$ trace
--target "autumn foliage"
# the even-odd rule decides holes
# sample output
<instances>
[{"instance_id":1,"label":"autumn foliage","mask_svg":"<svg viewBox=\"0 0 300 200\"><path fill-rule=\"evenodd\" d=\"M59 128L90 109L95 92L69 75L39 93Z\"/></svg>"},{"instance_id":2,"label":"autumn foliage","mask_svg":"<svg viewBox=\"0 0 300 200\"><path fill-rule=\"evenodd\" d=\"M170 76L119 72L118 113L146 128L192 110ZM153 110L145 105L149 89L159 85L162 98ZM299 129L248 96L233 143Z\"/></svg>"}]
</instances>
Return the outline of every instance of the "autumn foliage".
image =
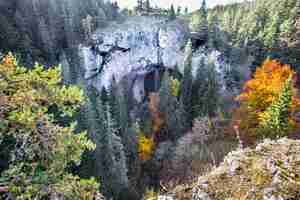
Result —
<instances>
[{"instance_id":1,"label":"autumn foliage","mask_svg":"<svg viewBox=\"0 0 300 200\"><path fill-rule=\"evenodd\" d=\"M276 101L278 101L280 97L285 85L290 77L291 81L291 102L289 108L288 116L290 124L295 124L292 114L300 107L297 90L295 86L296 78L296 74L289 65L283 64L276 60L271 60L267 59L261 67L257 68L253 78L245 83L242 93L235 99L241 104L239 108L235 110L233 118L233 125L238 126L244 137L249 138L256 137L259 131L259 127L261 123L262 118L261 116L265 115L266 111L269 110L272 105L274 106Z\"/></svg>"}]
</instances>

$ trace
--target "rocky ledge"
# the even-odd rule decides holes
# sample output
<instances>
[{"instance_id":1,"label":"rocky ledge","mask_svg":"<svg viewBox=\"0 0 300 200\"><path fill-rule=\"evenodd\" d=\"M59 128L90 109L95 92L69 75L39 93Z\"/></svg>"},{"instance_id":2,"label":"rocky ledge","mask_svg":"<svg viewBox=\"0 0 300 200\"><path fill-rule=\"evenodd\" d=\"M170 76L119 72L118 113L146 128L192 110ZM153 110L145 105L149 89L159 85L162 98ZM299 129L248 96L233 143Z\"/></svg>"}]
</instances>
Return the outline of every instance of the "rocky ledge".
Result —
<instances>
[{"instance_id":1,"label":"rocky ledge","mask_svg":"<svg viewBox=\"0 0 300 200\"><path fill-rule=\"evenodd\" d=\"M199 178L197 182L193 184L184 186L179 186L172 191L168 196L160 196L159 199L170 198L180 200L266 200L300 200L300 141L287 139L284 138L277 141L266 140L254 149L249 148L232 152L226 156L223 163L219 167L214 169L207 175Z\"/></svg>"}]
</instances>

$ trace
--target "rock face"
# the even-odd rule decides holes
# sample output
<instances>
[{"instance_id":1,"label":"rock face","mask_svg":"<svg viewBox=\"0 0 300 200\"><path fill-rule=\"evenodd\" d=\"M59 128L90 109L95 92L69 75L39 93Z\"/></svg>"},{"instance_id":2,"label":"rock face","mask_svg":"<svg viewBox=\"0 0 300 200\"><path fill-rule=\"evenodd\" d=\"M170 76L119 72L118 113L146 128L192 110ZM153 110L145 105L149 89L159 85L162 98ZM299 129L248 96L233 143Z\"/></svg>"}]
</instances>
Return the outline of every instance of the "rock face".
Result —
<instances>
[{"instance_id":1,"label":"rock face","mask_svg":"<svg viewBox=\"0 0 300 200\"><path fill-rule=\"evenodd\" d=\"M108 87L113 77L119 82L126 78L129 81L135 98L138 102L142 101L145 94L145 77L154 71L159 70L175 70L176 66L183 73L184 48L189 37L189 30L187 25L181 20L169 21L165 18L151 17L130 17L123 23L112 23L107 28L99 30L93 35L93 43L87 46L82 46L79 48L84 62L82 65L85 72L85 79L100 91L102 87ZM226 67L219 52L199 48L193 55L193 67L195 71L202 59L214 62L220 74L221 83L223 71Z\"/></svg>"},{"instance_id":2,"label":"rock face","mask_svg":"<svg viewBox=\"0 0 300 200\"><path fill-rule=\"evenodd\" d=\"M281 139L277 141L266 140L261 144L260 144L254 149L246 149L233 152L228 155L220 166L207 175L199 178L198 182L191 186L175 192L178 200L184 199L201 200L226 200L224 199L237 200L243 199L252 200L277 200L300 199L300 184L299 180L300 172L299 161L300 163L300 157L298 153L300 149L300 141L285 139Z\"/></svg>"},{"instance_id":3,"label":"rock face","mask_svg":"<svg viewBox=\"0 0 300 200\"><path fill-rule=\"evenodd\" d=\"M143 17L131 17L121 24L115 23L110 24L107 28L97 31L93 36L94 43L90 46L80 48L84 59L85 78L91 82L96 88L100 89L109 85L113 77L119 82L126 77L130 76L132 80L131 86L134 91L135 97L140 102L144 94L143 82L147 74L165 67L165 68L174 69L176 65L182 65L184 53L182 50L187 39L188 31L187 27L179 21L171 22L167 22L167 18Z\"/></svg>"}]
</instances>

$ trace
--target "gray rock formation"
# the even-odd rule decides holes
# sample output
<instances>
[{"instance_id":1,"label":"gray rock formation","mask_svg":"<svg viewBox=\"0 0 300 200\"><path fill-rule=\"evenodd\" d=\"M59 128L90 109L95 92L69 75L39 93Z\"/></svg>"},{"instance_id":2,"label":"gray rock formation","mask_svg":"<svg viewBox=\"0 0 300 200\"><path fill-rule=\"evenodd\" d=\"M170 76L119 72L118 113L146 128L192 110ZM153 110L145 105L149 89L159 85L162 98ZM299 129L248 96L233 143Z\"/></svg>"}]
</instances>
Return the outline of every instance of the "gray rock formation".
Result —
<instances>
[{"instance_id":1,"label":"gray rock formation","mask_svg":"<svg viewBox=\"0 0 300 200\"><path fill-rule=\"evenodd\" d=\"M142 101L145 95L144 84L145 76L155 70L164 69L174 70L177 66L181 72L183 72L184 48L189 37L189 30L187 25L181 20L169 21L165 18L151 17L142 17L130 17L123 23L111 23L107 28L96 31L93 37L93 43L88 46L80 45L79 50L83 60L82 66L85 73L84 78L96 88L100 89L109 85L114 76L119 83L122 79L130 77L133 93L135 98L138 102ZM223 70L229 65L225 65L221 58L221 53L209 50L203 48L195 52L193 56L193 68L195 73L202 58L207 62L214 62L220 75L220 82L223 86Z\"/></svg>"}]
</instances>

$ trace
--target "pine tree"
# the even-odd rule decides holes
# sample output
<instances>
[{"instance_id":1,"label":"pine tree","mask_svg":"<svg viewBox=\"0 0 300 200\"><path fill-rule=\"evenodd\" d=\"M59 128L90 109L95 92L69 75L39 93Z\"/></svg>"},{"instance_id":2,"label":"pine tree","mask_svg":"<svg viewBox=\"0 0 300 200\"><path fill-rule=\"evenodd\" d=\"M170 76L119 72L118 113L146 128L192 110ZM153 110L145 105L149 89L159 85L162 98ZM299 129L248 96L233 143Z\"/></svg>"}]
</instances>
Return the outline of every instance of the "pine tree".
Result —
<instances>
[{"instance_id":1,"label":"pine tree","mask_svg":"<svg viewBox=\"0 0 300 200\"><path fill-rule=\"evenodd\" d=\"M184 69L183 80L181 86L181 101L188 116L187 117L188 123L191 124L192 124L192 115L191 117L192 109L192 86L193 82L192 67L192 53L193 55L192 48L192 44L191 40L189 40L186 46L185 51Z\"/></svg>"},{"instance_id":2,"label":"pine tree","mask_svg":"<svg viewBox=\"0 0 300 200\"><path fill-rule=\"evenodd\" d=\"M281 93L276 101L261 115L261 119L260 125L264 132L263 131L264 136L276 137L281 136L287 135L289 131L290 126L289 122L291 113L290 114L290 110L292 103L292 79L290 76L290 78L286 80L284 87Z\"/></svg>"},{"instance_id":3,"label":"pine tree","mask_svg":"<svg viewBox=\"0 0 300 200\"><path fill-rule=\"evenodd\" d=\"M172 4L169 11L169 19L171 20L175 20L176 19L176 15L174 7L174 5Z\"/></svg>"},{"instance_id":4,"label":"pine tree","mask_svg":"<svg viewBox=\"0 0 300 200\"><path fill-rule=\"evenodd\" d=\"M128 100L126 97L127 94L122 90L121 89L120 94L118 99L119 107L119 119L121 135L123 135L127 133L129 126L130 119L129 119Z\"/></svg>"},{"instance_id":5,"label":"pine tree","mask_svg":"<svg viewBox=\"0 0 300 200\"><path fill-rule=\"evenodd\" d=\"M188 7L185 7L184 13L185 13L186 16L189 12Z\"/></svg>"},{"instance_id":6,"label":"pine tree","mask_svg":"<svg viewBox=\"0 0 300 200\"><path fill-rule=\"evenodd\" d=\"M199 68L197 70L196 77L193 86L193 117L195 118L200 116L202 117L206 116L210 116L211 117L215 115L218 109L219 104L218 100L219 92L219 86L217 78L217 73L215 69L214 63L211 62L206 65L205 66L204 61L201 61Z\"/></svg>"},{"instance_id":7,"label":"pine tree","mask_svg":"<svg viewBox=\"0 0 300 200\"><path fill-rule=\"evenodd\" d=\"M266 32L265 33L264 42L267 47L273 47L277 45L278 43L280 27L280 16L278 12L274 14L268 23L266 28L265 29Z\"/></svg>"},{"instance_id":8,"label":"pine tree","mask_svg":"<svg viewBox=\"0 0 300 200\"><path fill-rule=\"evenodd\" d=\"M178 6L177 9L177 16L180 16L181 14L181 8L182 10L181 6Z\"/></svg>"},{"instance_id":9,"label":"pine tree","mask_svg":"<svg viewBox=\"0 0 300 200\"><path fill-rule=\"evenodd\" d=\"M208 86L207 83L207 76L206 78L207 73L207 69L203 58L202 58L197 69L195 79L193 83L192 90L192 113L193 119L194 119L201 116L205 116L206 115L202 113L202 106L203 102L201 100Z\"/></svg>"},{"instance_id":10,"label":"pine tree","mask_svg":"<svg viewBox=\"0 0 300 200\"><path fill-rule=\"evenodd\" d=\"M200 10L193 15L191 20L190 27L191 31L197 33L202 36L204 40L205 39L208 37L208 21L207 16L208 18L208 13L206 5L206 0L203 0L202 3Z\"/></svg>"},{"instance_id":11,"label":"pine tree","mask_svg":"<svg viewBox=\"0 0 300 200\"><path fill-rule=\"evenodd\" d=\"M128 187L128 182L127 171L128 171L126 163L126 158L124 152L124 148L120 137L117 136L117 130L113 127L116 127L115 122L111 115L109 105L107 104L103 106L107 108L103 110L105 119L104 122L105 131L101 133L98 132L100 138L99 139L101 143L100 147L101 154L102 156L96 158L97 162L103 170L101 176L103 185L102 186L103 190L106 191L107 196L112 197L118 197L123 190Z\"/></svg>"},{"instance_id":12,"label":"pine tree","mask_svg":"<svg viewBox=\"0 0 300 200\"><path fill-rule=\"evenodd\" d=\"M217 16L213 16L209 25L209 39L208 43L209 47L220 49L221 49L223 45L222 44L222 35L221 37L219 26L220 26L219 23Z\"/></svg>"},{"instance_id":13,"label":"pine tree","mask_svg":"<svg viewBox=\"0 0 300 200\"><path fill-rule=\"evenodd\" d=\"M111 115L115 122L115 127L113 127L117 130L119 130L121 125L120 112L119 96L118 89L119 91L116 80L113 76L113 78L111 82L111 84L108 90L108 101L107 101L109 105Z\"/></svg>"},{"instance_id":14,"label":"pine tree","mask_svg":"<svg viewBox=\"0 0 300 200\"><path fill-rule=\"evenodd\" d=\"M208 81L208 86L207 91L205 95L205 102L208 116L211 117L215 115L218 109L219 103L219 85L217 77L217 72L214 63L210 62L208 64L208 75L207 73Z\"/></svg>"},{"instance_id":15,"label":"pine tree","mask_svg":"<svg viewBox=\"0 0 300 200\"><path fill-rule=\"evenodd\" d=\"M296 46L299 47L300 47L300 0L297 0L296 5L296 17L295 30L296 28L295 34Z\"/></svg>"},{"instance_id":16,"label":"pine tree","mask_svg":"<svg viewBox=\"0 0 300 200\"><path fill-rule=\"evenodd\" d=\"M151 9L150 0L146 0L145 4L146 10L146 11L149 15Z\"/></svg>"}]
</instances>

